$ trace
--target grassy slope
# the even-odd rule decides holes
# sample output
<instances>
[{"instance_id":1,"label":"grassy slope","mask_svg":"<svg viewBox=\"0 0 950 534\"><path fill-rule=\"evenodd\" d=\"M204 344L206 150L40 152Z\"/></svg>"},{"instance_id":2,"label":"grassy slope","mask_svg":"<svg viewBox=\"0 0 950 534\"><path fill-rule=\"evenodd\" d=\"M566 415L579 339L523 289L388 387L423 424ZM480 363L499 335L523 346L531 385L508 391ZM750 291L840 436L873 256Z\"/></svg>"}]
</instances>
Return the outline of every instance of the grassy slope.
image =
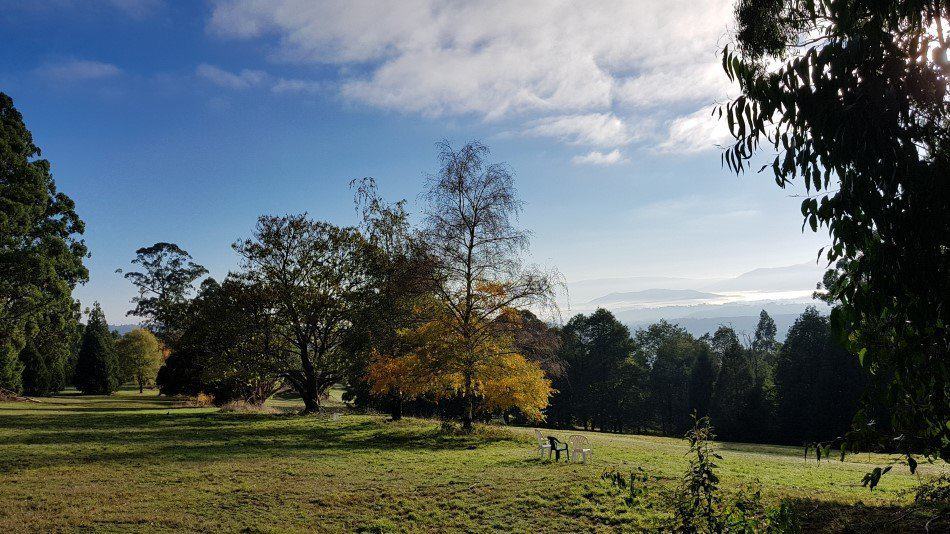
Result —
<instances>
[{"instance_id":1,"label":"grassy slope","mask_svg":"<svg viewBox=\"0 0 950 534\"><path fill-rule=\"evenodd\" d=\"M487 431L476 437L440 436L435 423L415 420L389 424L380 417L347 415L339 419L272 415L224 414L205 408L181 408L166 399L126 392L114 397L66 396L43 400L42 404L0 404L0 528L2 532L94 529L106 531L241 530L382 531L408 529L434 530L563 531L614 530L619 524L634 529L654 524L667 513L668 489L687 466L682 440L588 433L596 453L591 465L540 463L532 454L529 430ZM802 499L802 509L811 510L813 522L845 517L852 521L908 500L901 492L917 481L903 469L887 475L880 489L870 493L857 483L868 466L885 458L860 454L846 463L803 461L799 449L722 443L722 479L728 488L760 480L766 501L784 497ZM642 467L657 478L636 508L626 509L598 479L607 466ZM924 466L925 475L948 469L944 466ZM844 506L861 501L868 507Z\"/></svg>"}]
</instances>

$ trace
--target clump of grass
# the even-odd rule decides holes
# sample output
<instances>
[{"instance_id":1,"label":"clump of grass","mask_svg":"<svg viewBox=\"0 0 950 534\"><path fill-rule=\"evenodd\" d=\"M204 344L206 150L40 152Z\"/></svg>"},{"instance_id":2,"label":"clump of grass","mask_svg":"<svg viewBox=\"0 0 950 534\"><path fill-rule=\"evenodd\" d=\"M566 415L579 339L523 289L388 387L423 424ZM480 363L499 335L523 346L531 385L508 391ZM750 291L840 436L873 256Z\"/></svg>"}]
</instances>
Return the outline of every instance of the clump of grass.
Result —
<instances>
[{"instance_id":1,"label":"clump of grass","mask_svg":"<svg viewBox=\"0 0 950 534\"><path fill-rule=\"evenodd\" d=\"M185 397L179 400L176 404L177 407L186 408L200 408L213 407L215 399L213 395L203 393L197 394L199 395Z\"/></svg>"},{"instance_id":2,"label":"clump of grass","mask_svg":"<svg viewBox=\"0 0 950 534\"><path fill-rule=\"evenodd\" d=\"M283 412L275 408L261 404L255 404L240 400L239 400L226 403L220 407L220 412L225 413L242 413L265 414L278 414Z\"/></svg>"}]
</instances>

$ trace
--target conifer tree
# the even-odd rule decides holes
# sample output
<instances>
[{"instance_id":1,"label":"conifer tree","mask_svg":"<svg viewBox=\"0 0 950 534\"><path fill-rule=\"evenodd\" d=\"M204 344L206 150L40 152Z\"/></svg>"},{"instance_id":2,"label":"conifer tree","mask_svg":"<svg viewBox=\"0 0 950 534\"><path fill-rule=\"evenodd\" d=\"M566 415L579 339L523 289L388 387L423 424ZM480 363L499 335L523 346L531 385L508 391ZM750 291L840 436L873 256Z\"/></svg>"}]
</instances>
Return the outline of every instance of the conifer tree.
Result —
<instances>
[{"instance_id":1,"label":"conifer tree","mask_svg":"<svg viewBox=\"0 0 950 534\"><path fill-rule=\"evenodd\" d=\"M119 369L115 341L109 330L104 314L99 305L95 303L89 315L77 361L74 381L77 388L85 394L106 395L111 394L118 385Z\"/></svg>"}]
</instances>

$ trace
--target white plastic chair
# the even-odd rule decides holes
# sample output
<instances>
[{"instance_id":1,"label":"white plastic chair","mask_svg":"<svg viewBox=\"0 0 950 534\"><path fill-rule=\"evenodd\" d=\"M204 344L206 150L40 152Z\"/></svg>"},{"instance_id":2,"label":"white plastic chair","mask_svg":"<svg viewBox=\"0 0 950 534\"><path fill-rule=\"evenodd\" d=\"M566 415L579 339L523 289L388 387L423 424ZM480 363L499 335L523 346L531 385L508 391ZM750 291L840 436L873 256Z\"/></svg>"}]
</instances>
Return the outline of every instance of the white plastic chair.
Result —
<instances>
[{"instance_id":1,"label":"white plastic chair","mask_svg":"<svg viewBox=\"0 0 950 534\"><path fill-rule=\"evenodd\" d=\"M571 461L575 461L577 456L581 456L585 465L588 459L588 456L592 456L592 448L588 438L582 435L571 435L568 439L568 445L569 443Z\"/></svg>"},{"instance_id":2,"label":"white plastic chair","mask_svg":"<svg viewBox=\"0 0 950 534\"><path fill-rule=\"evenodd\" d=\"M535 434L538 441L538 445L537 450L541 459L544 459L546 452L550 457L551 446L549 442L543 436L539 429L535 429Z\"/></svg>"}]
</instances>

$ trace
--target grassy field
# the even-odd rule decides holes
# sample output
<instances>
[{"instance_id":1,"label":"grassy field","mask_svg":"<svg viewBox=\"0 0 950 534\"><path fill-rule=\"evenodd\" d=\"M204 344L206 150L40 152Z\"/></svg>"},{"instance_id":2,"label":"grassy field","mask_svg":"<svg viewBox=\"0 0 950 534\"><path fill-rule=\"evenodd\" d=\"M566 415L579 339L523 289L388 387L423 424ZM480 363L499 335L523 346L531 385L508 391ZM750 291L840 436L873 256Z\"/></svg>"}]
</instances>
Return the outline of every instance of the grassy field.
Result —
<instances>
[{"instance_id":1,"label":"grassy field","mask_svg":"<svg viewBox=\"0 0 950 534\"><path fill-rule=\"evenodd\" d=\"M184 530L271 531L591 531L642 530L657 526L669 513L669 493L687 464L685 442L676 439L589 433L596 455L588 465L541 462L532 451L530 429L483 428L474 436L443 435L436 422L409 419L395 424L377 416L345 415L336 421L329 417L224 413L211 408L189 408L151 393L126 392L110 397L59 396L36 403L0 404L0 531L180 531ZM804 461L798 448L720 443L722 480L728 488L760 483L765 501L792 500L809 529L866 531L871 521L886 521L892 531L922 525L927 516L905 506L918 479L902 468L890 473L873 493L859 486L862 473L888 459L873 455L852 456L845 463ZM607 467L633 468L642 466L652 477L645 495L630 508L599 478ZM919 471L924 478L948 469L946 465L926 465ZM291 401L276 401L277 408L293 408ZM947 525L938 519L931 530Z\"/></svg>"}]
</instances>

